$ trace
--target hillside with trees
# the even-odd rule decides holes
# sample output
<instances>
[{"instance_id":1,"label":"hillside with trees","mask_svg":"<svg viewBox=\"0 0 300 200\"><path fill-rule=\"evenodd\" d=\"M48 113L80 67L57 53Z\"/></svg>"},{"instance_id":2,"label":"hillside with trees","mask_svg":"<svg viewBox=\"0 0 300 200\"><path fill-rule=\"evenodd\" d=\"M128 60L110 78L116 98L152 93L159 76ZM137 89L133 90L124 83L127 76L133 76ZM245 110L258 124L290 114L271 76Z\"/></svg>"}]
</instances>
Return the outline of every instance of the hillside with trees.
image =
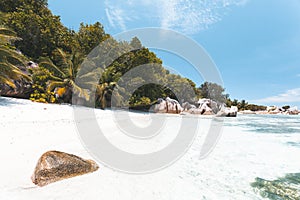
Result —
<instances>
[{"instance_id":1,"label":"hillside with trees","mask_svg":"<svg viewBox=\"0 0 300 200\"><path fill-rule=\"evenodd\" d=\"M130 41L117 41L112 36L105 32L104 28L100 22L93 24L87 24L81 23L78 31L70 30L62 24L59 16L55 16L48 8L47 0L0 0L0 72L1 94L4 95L31 99L33 101L48 103L72 103L72 95L76 95L83 102L95 101L96 107L105 108L111 106L111 102L115 102L119 106L141 107L152 105L159 98L170 97L182 101L183 99L177 99L176 93L184 95L184 101L195 102L199 98L206 98L225 103L229 106L235 105L242 109L260 109L248 104L244 101L240 102L230 100L228 95L224 93L225 89L216 84L206 82L197 88L194 82L186 78L171 73L163 67L163 61L140 42L137 36ZM132 94L127 92L122 83L126 82L132 86L137 86L141 83L145 83L151 79L155 83L148 83L136 88ZM138 66L143 67L137 74L131 74L131 78L126 81L126 75ZM113 60L98 58L100 55L107 55L112 54L119 55ZM27 63L31 60L37 63L39 67L29 67ZM187 93L186 86L192 88L192 92ZM90 88L94 89L95 96L91 95ZM104 43L100 49L95 48L100 44Z\"/></svg>"}]
</instances>

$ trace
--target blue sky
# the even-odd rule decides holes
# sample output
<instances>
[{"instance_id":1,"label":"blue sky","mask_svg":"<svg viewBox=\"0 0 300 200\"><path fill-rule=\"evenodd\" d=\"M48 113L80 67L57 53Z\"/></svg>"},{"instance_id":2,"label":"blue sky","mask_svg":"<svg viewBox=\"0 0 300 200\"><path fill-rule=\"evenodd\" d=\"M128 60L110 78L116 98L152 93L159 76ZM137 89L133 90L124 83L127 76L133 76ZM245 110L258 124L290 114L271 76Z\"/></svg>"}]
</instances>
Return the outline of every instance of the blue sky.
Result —
<instances>
[{"instance_id":1,"label":"blue sky","mask_svg":"<svg viewBox=\"0 0 300 200\"><path fill-rule=\"evenodd\" d=\"M214 61L222 75L226 92L230 94L231 98L244 99L251 103L255 103L281 106L287 104L300 106L300 4L300 0L196 0L115 0L88 0L82 1L62 0L49 0L49 6L53 13L61 16L62 21L67 27L77 30L80 22L89 23L100 21L104 26L106 31L113 35L130 29L148 27L160 27L177 31L190 37L202 45ZM162 51L155 51L164 62L164 65L172 67L179 73L192 79L199 85L202 81L201 77L196 76L191 66L183 59Z\"/></svg>"}]
</instances>

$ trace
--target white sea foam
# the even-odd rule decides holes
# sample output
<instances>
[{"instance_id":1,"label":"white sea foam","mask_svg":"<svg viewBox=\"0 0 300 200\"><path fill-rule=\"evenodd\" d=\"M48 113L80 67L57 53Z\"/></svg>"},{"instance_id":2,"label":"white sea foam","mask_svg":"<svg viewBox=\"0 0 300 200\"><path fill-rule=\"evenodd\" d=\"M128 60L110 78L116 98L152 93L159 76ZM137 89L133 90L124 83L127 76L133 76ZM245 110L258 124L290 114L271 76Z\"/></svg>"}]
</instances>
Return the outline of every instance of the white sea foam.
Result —
<instances>
[{"instance_id":1,"label":"white sea foam","mask_svg":"<svg viewBox=\"0 0 300 200\"><path fill-rule=\"evenodd\" d=\"M147 200L158 199L192 200L207 199L262 199L253 190L249 184L259 177L266 179L275 179L289 173L300 172L300 149L298 143L300 145L299 116L291 117L265 116L239 116L235 118L226 118L222 135L214 151L205 159L199 161L199 153L205 134L208 129L211 118L201 118L199 133L192 146L182 158L170 167L155 173L142 175L131 175L117 172L100 164L100 169L94 173L61 181L42 188L37 188L31 183L30 176L40 155L49 150L57 150L78 155L87 158L91 157L81 143L76 131L76 126L74 122L72 105L55 105L39 104L24 100L0 98L0 144L1 148L0 155L1 163L0 178L0 199L124 199L143 199ZM164 148L165 144L171 142L178 128L172 125L177 123L181 116L169 115L165 133L150 141L143 141L135 142L120 133L113 123L112 111L95 110L95 115L100 126L109 131L105 133L113 144L128 151L144 153ZM131 113L132 120L138 119L136 123L141 123L149 117L145 114ZM267 131L271 128L286 127L277 132ZM289 132L289 126L294 128Z\"/></svg>"}]
</instances>

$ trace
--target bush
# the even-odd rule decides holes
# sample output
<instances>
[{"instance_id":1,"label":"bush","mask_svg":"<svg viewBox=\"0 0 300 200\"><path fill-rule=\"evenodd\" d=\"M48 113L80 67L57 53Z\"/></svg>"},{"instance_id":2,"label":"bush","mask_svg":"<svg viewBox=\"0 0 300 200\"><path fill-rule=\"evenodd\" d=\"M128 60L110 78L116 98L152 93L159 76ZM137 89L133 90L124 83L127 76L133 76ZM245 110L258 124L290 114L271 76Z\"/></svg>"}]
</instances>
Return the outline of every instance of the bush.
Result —
<instances>
[{"instance_id":1,"label":"bush","mask_svg":"<svg viewBox=\"0 0 300 200\"><path fill-rule=\"evenodd\" d=\"M55 97L54 92L47 91L46 86L51 74L48 70L41 68L34 68L36 69L31 69L33 83L32 90L33 88L33 92L30 95L30 100L37 102L46 103L54 103L56 102L56 98Z\"/></svg>"}]
</instances>

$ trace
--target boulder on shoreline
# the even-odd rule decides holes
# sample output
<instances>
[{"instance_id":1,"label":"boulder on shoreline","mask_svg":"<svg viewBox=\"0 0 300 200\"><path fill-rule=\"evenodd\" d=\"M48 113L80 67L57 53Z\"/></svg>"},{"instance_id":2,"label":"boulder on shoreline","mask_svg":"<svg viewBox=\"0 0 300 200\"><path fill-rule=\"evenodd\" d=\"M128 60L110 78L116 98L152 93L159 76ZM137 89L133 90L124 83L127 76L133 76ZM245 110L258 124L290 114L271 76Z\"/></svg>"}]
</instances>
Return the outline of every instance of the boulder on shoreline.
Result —
<instances>
[{"instance_id":1,"label":"boulder on shoreline","mask_svg":"<svg viewBox=\"0 0 300 200\"><path fill-rule=\"evenodd\" d=\"M224 105L209 99L200 99L196 102L195 103L194 101L195 105L189 102L185 102L181 104L183 105L181 106L178 101L167 97L165 100L161 98L158 99L157 102L154 107L154 112L157 113L171 113L178 114L183 113L201 115L215 115L222 109ZM230 110L231 108L227 108L225 109L229 109L223 116L236 116L237 112L237 108L233 110L235 111Z\"/></svg>"},{"instance_id":2,"label":"boulder on shoreline","mask_svg":"<svg viewBox=\"0 0 300 200\"><path fill-rule=\"evenodd\" d=\"M296 107L289 108L286 112L288 113L286 114L292 115L296 115L300 114L300 110L299 112L298 107L294 106Z\"/></svg>"},{"instance_id":3,"label":"boulder on shoreline","mask_svg":"<svg viewBox=\"0 0 300 200\"><path fill-rule=\"evenodd\" d=\"M220 117L236 117L238 112L238 110L237 106L231 106L230 108L226 107L222 109L222 110L217 113L217 116Z\"/></svg>"},{"instance_id":4,"label":"boulder on shoreline","mask_svg":"<svg viewBox=\"0 0 300 200\"><path fill-rule=\"evenodd\" d=\"M182 112L183 110L183 109L177 100L172 99L168 97L165 100L161 98L160 97L157 101L157 105L156 103L154 107L154 112L159 113L169 113L178 114Z\"/></svg>"},{"instance_id":5,"label":"boulder on shoreline","mask_svg":"<svg viewBox=\"0 0 300 200\"><path fill-rule=\"evenodd\" d=\"M42 155L38 161L34 173L31 178L33 183L41 187L57 181L93 172L98 170L99 166L92 160L85 160L77 156L57 151L48 151Z\"/></svg>"}]
</instances>

